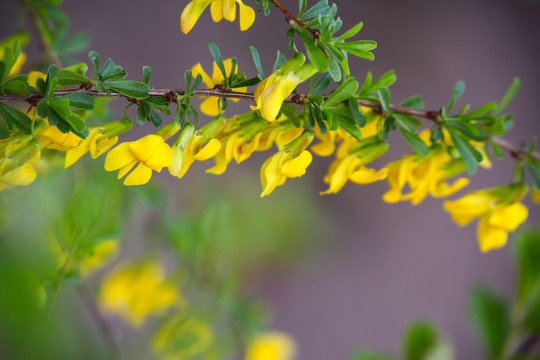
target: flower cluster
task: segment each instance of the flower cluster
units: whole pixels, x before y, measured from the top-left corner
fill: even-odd
[[[239,19],[241,32],[247,30],[253,23],[255,19],[255,13],[253,9],[246,5],[245,6],[241,0],[193,0],[187,4],[181,15],[180,27],[182,32],[186,34],[192,29],[205,9],[211,4],[211,15],[214,22],[219,22],[223,19],[234,22],[236,18],[236,7],[238,3],[240,16]]]

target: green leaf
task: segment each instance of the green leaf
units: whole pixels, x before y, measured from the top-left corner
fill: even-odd
[[[103,81],[108,80],[112,81],[123,80],[127,75],[127,73],[121,66],[117,65],[109,58],[104,65],[100,73],[100,76]]]
[[[417,135],[408,131],[407,129],[402,126],[402,122],[398,121],[397,123],[400,131],[405,139],[413,149],[414,149],[423,156],[426,156],[428,153],[428,148],[427,146],[421,138]]]
[[[515,240],[514,249],[514,254],[515,262],[517,265],[517,273],[518,277],[517,286],[517,297],[520,304],[524,304],[530,301],[531,297],[540,286],[540,262],[537,260],[540,259],[540,230],[536,229],[520,233]]]
[[[4,89],[5,93],[23,95],[28,94],[28,84],[27,75],[18,75],[7,80],[0,85]]]
[[[274,72],[285,63],[287,62],[287,59],[285,55],[278,50],[277,53],[276,59],[274,63],[272,72]]]
[[[322,77],[318,80],[314,87],[310,89],[308,95],[313,95],[319,93],[327,88],[331,83],[331,79],[329,74],[328,73],[324,73]]]
[[[478,165],[478,162],[476,158],[475,152],[478,153],[469,143],[469,142],[465,140],[450,127],[446,127],[451,136],[452,140],[456,146],[462,158],[467,166],[468,172],[471,175],[476,173]]]
[[[530,157],[528,157],[526,161],[527,167],[529,171],[531,178],[532,182],[536,189],[540,190],[540,162]]]
[[[465,83],[462,81],[458,81],[456,84],[452,94],[446,107],[447,112],[450,112],[454,105],[459,99],[463,94],[465,90]]]
[[[425,322],[416,322],[407,329],[404,336],[404,354],[406,360],[424,360],[429,353],[434,349],[438,341],[437,331],[431,323]]]
[[[5,119],[8,130],[11,131],[14,124],[23,134],[31,134],[32,124],[32,120],[24,113],[15,108],[1,102],[0,103],[0,112]]]
[[[498,358],[501,354],[505,343],[509,333],[510,323],[510,315],[508,305],[504,298],[494,294],[487,288],[481,286],[477,286],[469,293],[468,304],[468,312],[472,327],[492,358]]]
[[[491,102],[461,117],[462,120],[475,120],[482,115],[489,113],[494,110],[497,106],[496,102]]]
[[[217,45],[212,42],[208,42],[207,45],[210,51],[215,62],[220,70],[221,71],[226,83],[226,87],[228,88],[228,77],[223,61],[221,53]]]
[[[329,67],[328,71],[331,75],[334,81],[337,82],[341,81],[342,77],[342,75],[341,70],[337,61],[335,57],[331,57],[329,61]]]
[[[361,109],[359,104],[357,100],[352,98],[348,100],[348,102],[349,108],[356,124],[360,127],[362,128],[363,127],[367,124],[367,120],[365,115]]]
[[[381,103],[382,108],[384,112],[389,113],[390,113],[391,109],[390,108],[391,100],[391,96],[390,92],[388,88],[384,86],[382,86],[378,91],[379,96]]]
[[[94,97],[88,94],[82,93],[72,93],[56,98],[60,99],[64,98],[69,100],[69,106],[74,108],[86,110],[93,110],[95,103]]]
[[[377,44],[375,41],[367,40],[360,40],[352,42],[344,43],[335,43],[334,45],[338,48],[358,57],[363,58],[369,60],[374,60],[374,55],[368,51],[377,48]]]
[[[100,59],[99,54],[95,51],[90,51],[88,55],[88,56],[92,63],[93,64],[95,77],[98,78],[99,71],[100,65]]]
[[[359,85],[354,76],[347,79],[325,100],[324,105],[326,107],[336,105],[350,98],[355,94],[358,89]]]
[[[202,77],[201,74],[197,74],[197,75],[194,82],[190,88],[189,87],[189,91],[191,94],[201,85],[202,81]]]
[[[353,360],[393,360],[394,358],[390,356],[365,349],[357,349],[353,352],[352,359]]]
[[[79,85],[84,84],[91,83],[91,80],[85,76],[77,72],[65,69],[57,71],[58,84],[61,86],[66,86]]]
[[[151,108],[148,114],[148,116],[150,121],[155,127],[159,127],[161,125],[162,121],[161,117],[153,110]]]
[[[130,97],[136,99],[143,99],[147,98],[150,90],[148,85],[142,82],[135,81],[129,80],[122,80],[120,81],[115,81],[107,82],[103,83],[103,86],[109,89],[117,92],[125,96]]]
[[[318,17],[319,15],[323,15],[327,13],[329,9],[328,4],[328,0],[321,0],[309,9],[301,16],[300,20],[305,20]]]
[[[71,127],[77,135],[84,138],[86,137],[88,133],[86,131],[86,136],[85,134],[85,130],[87,131],[86,125],[84,119],[75,113],[72,113],[68,118],[64,118],[64,122],[65,120]]]
[[[495,110],[493,114],[496,116],[501,113],[512,100],[518,91],[520,87],[520,79],[516,77],[513,81],[511,85],[505,94],[503,98]]]
[[[359,23],[337,38],[338,39],[333,40],[337,42],[345,40],[352,37],[358,33],[362,28],[363,26],[363,22],[359,22]]]
[[[256,48],[250,45],[249,50],[255,65],[257,71],[258,77],[261,81],[264,79],[264,74],[261,63],[259,54]],[[278,55],[279,57],[279,53],[278,51]]]
[[[417,110],[421,110],[423,109],[425,105],[423,100],[421,96],[417,95],[414,95],[409,98],[401,103],[400,105],[406,107],[411,108]]]
[[[305,46],[307,55],[311,63],[313,63],[319,72],[326,72],[329,67],[329,60],[327,56],[319,46],[315,42],[306,30],[299,31]]]
[[[260,80],[258,76],[253,78],[242,80],[244,81],[236,82],[231,84],[231,88],[235,88],[252,86],[257,84],[261,81]]]
[[[143,69],[143,82],[149,85],[152,74],[152,68],[151,70],[150,66],[144,66]]]
[[[301,17],[305,10],[307,5],[307,0],[299,0],[299,8],[298,17]]]
[[[143,126],[146,121],[147,113],[148,113],[150,109],[148,105],[144,102],[138,107],[137,112],[137,117],[136,119],[138,126]]]
[[[504,158],[504,155],[499,145],[490,137],[489,140],[490,143],[494,152],[495,156],[500,159]]]

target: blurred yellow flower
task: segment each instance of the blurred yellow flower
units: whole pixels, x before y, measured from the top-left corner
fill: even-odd
[[[177,305],[183,305],[184,301],[179,295],[177,287],[172,283],[166,281],[163,267],[158,263],[154,261],[144,263],[124,265],[115,269],[104,277],[99,295],[99,302],[102,309],[108,312],[117,314],[128,321],[134,326],[141,326],[150,315],[161,314],[171,307]]]
[[[118,180],[124,176],[138,163],[140,164],[128,175],[124,181],[124,185],[139,185],[147,183],[150,179],[152,175],[152,171],[161,172],[162,168],[169,166],[172,158],[172,151],[169,145],[165,143],[163,137],[155,134],[150,134],[136,141],[123,143],[108,152],[105,162],[105,170],[108,171],[120,170],[118,174]]]
[[[192,67],[193,78],[200,74],[204,83],[206,84],[208,89],[213,89],[216,85],[226,83],[222,73],[216,63],[214,61],[212,77],[211,79],[199,63]],[[218,97],[215,96],[205,97],[204,96],[200,98],[207,98],[201,103],[200,108],[203,113],[210,116],[215,116],[219,115]],[[232,70],[232,59],[225,59],[223,62],[227,74],[230,74]],[[240,88],[232,88],[231,90],[238,92],[246,92],[248,87],[242,87]],[[231,98],[230,100],[237,102],[238,99]],[[237,72],[237,68],[235,68],[235,75]]]
[[[87,276],[105,265],[114,259],[118,252],[118,247],[119,243],[118,239],[106,239],[98,242],[91,250],[88,254],[84,255],[79,264],[79,270],[83,276]]]
[[[528,215],[528,210],[523,204],[519,203],[528,190],[527,185],[523,184],[512,184],[514,185],[503,186],[472,192],[457,200],[451,201],[446,201],[443,205],[444,209],[449,212],[452,218],[458,225],[465,226],[473,220],[478,218],[477,234],[480,250],[483,252],[502,247],[506,244],[508,233],[514,230],[525,221]]]
[[[0,140],[0,191],[7,187],[22,185],[26,186],[32,183],[37,178],[37,171],[31,166],[39,160],[41,153],[41,147],[38,141],[34,139],[29,135],[19,134],[6,139]]]
[[[305,149],[313,139],[313,134],[306,129],[302,134],[286,145],[278,152],[265,161],[261,168],[260,172],[261,182],[263,190],[261,197],[268,195],[278,186],[282,185],[288,178],[299,177],[305,174],[305,172],[312,160],[312,156],[310,152]]]
[[[297,347],[293,339],[289,336],[281,332],[267,332],[257,335],[249,344],[246,353],[245,360],[292,360],[296,357]]]
[[[253,9],[246,5],[245,6],[241,0],[193,0],[187,4],[181,15],[181,22],[180,20],[181,31],[186,34],[191,30],[207,6],[211,4],[211,14],[214,22],[220,22],[223,18],[233,23],[236,18],[236,4],[238,3],[240,15],[240,27],[241,31],[247,30],[253,23],[255,19],[255,13]]]

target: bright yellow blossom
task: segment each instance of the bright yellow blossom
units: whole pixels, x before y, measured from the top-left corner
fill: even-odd
[[[449,212],[453,219],[458,225],[465,226],[473,220],[478,219],[477,235],[480,249],[483,252],[502,247],[506,244],[508,233],[514,230],[525,221],[528,215],[528,210],[523,204],[519,203],[528,190],[526,184],[515,184],[504,186],[472,192],[457,200],[451,201],[446,201],[443,205],[444,209]]]
[[[75,147],[79,146],[79,145],[83,139],[71,132],[67,133],[62,132],[55,126],[47,125],[38,135],[37,137],[41,144],[42,148],[46,148],[51,149],[62,151],[66,151]]]
[[[245,6],[241,0],[193,0],[187,4],[181,15],[181,22],[180,20],[181,31],[186,34],[191,30],[207,6],[211,4],[211,14],[214,22],[220,22],[223,18],[233,23],[236,18],[236,4],[238,3],[240,14],[240,27],[241,31],[247,30],[253,23],[255,19],[255,13],[253,9],[246,5]]]
[[[258,85],[254,92],[254,97],[256,102],[256,106],[251,106],[252,110],[258,109],[265,120],[270,121],[275,121],[283,102],[299,84],[305,81],[317,72],[316,67],[312,64],[304,64],[305,60],[305,56],[300,53],[296,53],[292,58],[285,63]]]
[[[224,78],[221,71],[214,61],[213,68],[212,78],[204,71],[200,63],[199,63],[192,67],[193,78],[200,74],[204,83],[206,84],[208,89],[212,89],[219,84],[224,84]],[[201,103],[200,108],[203,113],[210,116],[215,116],[219,115],[218,97],[213,96],[208,97]],[[227,74],[230,74],[232,70],[232,59],[225,59],[223,62]],[[243,87],[239,88],[232,88],[231,90],[238,92],[246,92],[247,87]],[[231,98],[230,100],[237,102],[238,99]],[[237,67],[234,72],[237,73]]]
[[[176,156],[174,165],[171,161],[169,169],[172,175],[181,178],[184,176],[194,161],[202,161],[210,159],[218,153],[222,147],[222,143],[216,136],[223,130],[226,125],[226,119],[222,116],[218,116],[212,121],[193,133],[193,135],[187,140],[187,144],[177,150],[181,152],[181,156]]]
[[[268,195],[278,186],[282,185],[288,178],[299,177],[305,174],[306,169],[312,161],[312,156],[310,152],[304,149],[310,144],[313,139],[313,134],[305,129],[302,134],[285,146],[278,152],[265,161],[261,168],[260,174],[263,191],[261,197]]]
[[[105,170],[108,171],[120,170],[118,174],[118,180],[124,176],[138,163],[140,164],[128,175],[124,181],[124,185],[141,185],[147,183],[150,179],[152,175],[152,171],[161,172],[162,168],[169,166],[172,159],[172,152],[171,147],[164,141],[180,130],[180,124],[175,121],[163,127],[154,134],[148,135],[136,141],[122,143],[112,150],[108,152],[105,162]]]
[[[106,152],[118,142],[118,134],[128,131],[131,127],[133,122],[126,118],[121,120],[113,122],[102,124],[96,127],[89,128],[89,135],[78,144],[78,145],[67,150],[66,155],[64,169],[72,165],[88,152],[89,152],[94,160]]]
[[[18,134],[7,139],[0,140],[0,191],[7,187],[21,185],[25,186],[30,184],[36,179],[37,173],[32,165],[39,160],[41,152],[41,147],[38,141],[27,135]]]
[[[337,193],[349,180],[358,184],[369,184],[386,178],[388,171],[387,167],[378,171],[364,166],[384,154],[388,148],[388,144],[376,136],[372,136],[355,142],[349,147],[349,151],[347,155],[342,157],[338,157],[332,163],[323,181],[329,185],[329,189],[321,194]]]
[[[281,332],[268,332],[257,335],[249,344],[246,353],[245,360],[292,360],[296,357],[297,347],[293,339],[289,336]]]
[[[139,326],[143,324],[148,316],[162,313],[169,308],[175,305],[183,305],[183,299],[179,296],[177,287],[173,283],[166,281],[164,270],[161,265],[156,262],[149,262],[141,264],[136,264],[124,265],[115,269],[104,277],[99,295],[99,302],[104,311],[117,314],[128,321],[134,326]]]

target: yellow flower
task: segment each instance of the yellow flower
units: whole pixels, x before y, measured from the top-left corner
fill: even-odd
[[[444,147],[439,144],[436,144],[429,147],[428,153],[426,156],[416,153],[403,156],[400,160],[391,163],[386,166],[388,170],[388,175],[387,180],[390,188],[383,196],[383,200],[390,203],[407,200],[410,200],[413,205],[420,203],[428,195],[435,197],[447,197],[465,187],[470,181],[466,178],[459,178],[450,185],[446,181],[450,178],[466,170],[466,166],[462,159],[452,159],[448,154]],[[408,185],[410,192],[406,194],[401,193],[406,185]]]
[[[38,141],[27,135],[19,134],[0,141],[0,191],[7,187],[21,185],[25,186],[30,184],[36,179],[37,173],[32,165],[39,160],[41,152],[41,147]]]
[[[211,4],[211,14],[214,22],[220,22],[223,18],[231,22],[234,22],[236,18],[236,3],[238,3],[240,12],[240,27],[241,31],[247,30],[253,23],[255,19],[255,13],[253,9],[246,5],[245,6],[241,0],[193,0],[186,5],[181,15],[181,31],[186,34],[191,30],[207,6]]]
[[[195,160],[200,161],[208,160],[214,156],[220,151],[222,144],[220,140],[216,137],[224,128],[226,124],[226,119],[222,116],[218,116],[211,122],[207,124],[200,129],[194,132],[192,136],[188,140],[186,145],[177,148],[181,155],[175,156],[175,163],[170,165],[169,168],[171,175],[181,178],[185,175],[191,165]],[[183,135],[180,134],[179,139]]]
[[[389,169],[385,168],[378,171],[366,167],[365,165],[373,161],[384,154],[388,148],[388,144],[384,141],[380,140],[377,136],[372,136],[352,144],[349,148],[349,153],[345,156],[334,160],[330,166],[329,170],[323,181],[329,184],[329,189],[321,194],[325,194],[336,193],[345,185],[348,180],[358,184],[369,184],[386,178]]]
[[[127,131],[131,128],[132,123],[129,119],[125,118],[124,119],[117,121],[99,125],[99,126],[89,128],[89,135],[76,146],[68,150],[67,149],[64,168],[66,168],[72,165],[88,152],[89,152],[94,160],[106,152],[117,143],[118,139],[117,135]]]
[[[287,178],[299,177],[305,174],[306,169],[312,161],[312,156],[310,152],[305,149],[313,139],[313,134],[305,129],[302,134],[285,146],[285,147],[265,161],[261,168],[260,174],[263,191],[261,197],[268,195],[278,186],[282,185]]]
[[[143,324],[148,316],[163,313],[169,308],[175,305],[182,305],[183,301],[179,296],[177,287],[173,284],[165,280],[165,275],[164,270],[161,265],[156,262],[149,262],[141,264],[124,265],[107,274],[103,281],[99,296],[99,303],[104,310],[111,313],[115,313],[128,321],[134,326],[139,326]]]
[[[245,360],[292,360],[296,357],[297,347],[293,339],[286,334],[279,332],[265,332],[255,337],[249,344],[246,353]]]
[[[256,102],[256,106],[251,106],[252,110],[258,109],[265,120],[270,121],[275,121],[283,102],[299,84],[305,81],[317,72],[316,67],[312,64],[304,64],[305,60],[305,56],[300,53],[296,53],[293,57],[258,85],[254,93],[254,97]]]
[[[109,239],[100,241],[94,246],[90,253],[85,255],[81,260],[79,264],[79,270],[83,276],[87,276],[102,267],[109,262],[115,257],[118,252],[118,245],[119,241],[116,239]]]
[[[443,205],[444,209],[449,212],[452,218],[458,225],[465,226],[473,220],[478,219],[477,235],[480,249],[483,252],[502,247],[506,244],[507,240],[508,232],[512,231],[525,221],[528,215],[528,210],[523,204],[519,203],[528,190],[526,184],[514,184],[512,185],[504,186],[472,192],[457,200],[451,201],[446,201]]]
[[[165,143],[163,137],[155,134],[150,134],[136,141],[122,143],[115,148],[108,152],[105,162],[105,170],[108,171],[120,170],[118,174],[118,180],[124,176],[138,163],[140,164],[128,175],[124,181],[124,185],[139,185],[147,183],[150,179],[152,175],[152,171],[161,172],[162,168],[169,166],[172,158],[172,151],[169,145]]]
[[[79,145],[83,139],[71,132],[67,133],[63,133],[55,126],[46,125],[46,127],[38,134],[37,138],[41,144],[42,148],[46,148],[51,149],[62,151],[66,151]]]
[[[204,71],[200,63],[196,64],[192,69],[193,78],[200,74],[204,83],[206,84],[208,89],[212,89],[219,84],[224,84],[225,80],[222,73],[216,63],[214,61],[213,68],[212,78]],[[215,116],[219,115],[218,97],[213,96],[208,97],[201,103],[200,108],[203,113],[210,116]],[[232,70],[232,59],[225,59],[223,62],[227,74],[230,74]],[[238,92],[246,92],[247,87],[243,87],[239,88],[232,88],[231,90]],[[236,102],[240,100],[237,99],[229,99]],[[235,68],[235,75],[237,72],[237,68]]]
[[[183,314],[179,314],[169,319],[165,323],[158,331],[155,336],[153,343],[153,350],[157,353],[161,355],[161,359],[167,360],[186,359],[197,357],[197,355],[206,354],[212,345],[213,339],[212,330],[208,324],[197,319],[187,317]]]

